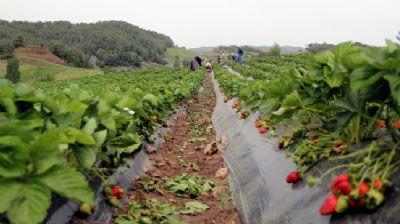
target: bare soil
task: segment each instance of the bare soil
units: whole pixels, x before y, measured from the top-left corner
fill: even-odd
[[[212,112],[215,106],[215,97],[210,76],[206,75],[202,90],[188,106],[187,112],[177,118],[175,124],[171,129],[171,133],[165,139],[165,144],[153,154],[149,154],[149,158],[155,168],[147,172],[151,177],[160,179],[163,177],[173,177],[185,173],[197,173],[207,179],[214,181],[217,184],[212,193],[202,194],[199,200],[207,205],[211,208],[204,212],[193,216],[181,215],[181,219],[188,223],[238,224],[241,223],[237,212],[232,203],[229,191],[227,175],[220,177],[216,177],[217,172],[224,167],[221,151],[223,147],[222,143],[216,141],[215,134],[211,120]],[[131,198],[143,198],[147,199],[154,198],[171,202],[176,203],[179,207],[183,207],[185,202],[192,200],[187,198],[176,197],[165,190],[163,195],[156,193],[147,193],[136,189],[131,196]],[[182,160],[188,163],[195,164],[194,168],[182,165]],[[212,153],[205,153],[206,148]]]
[[[17,56],[27,57],[46,61],[57,64],[63,65],[67,65],[64,60],[61,59],[52,53],[49,49],[36,45],[26,45],[25,47],[15,48],[13,54]]]
[[[178,208],[183,208],[186,202],[194,200],[189,197],[178,197],[170,193],[162,181],[162,177],[174,177],[185,173],[202,175],[205,179],[213,181],[216,185],[212,192],[204,193],[196,199],[209,206],[209,209],[201,213],[194,215],[180,215],[179,218],[187,223],[200,224],[241,224],[239,216],[235,208],[232,203],[228,183],[228,175],[224,166],[221,153],[226,143],[216,140],[215,132],[212,126],[211,118],[216,102],[210,75],[207,74],[201,91],[189,101],[187,111],[179,116],[171,127],[171,131],[165,138],[165,142],[160,149],[156,149],[147,150],[149,158],[154,168],[147,171],[145,175],[147,175],[158,182],[163,192],[162,194],[152,191],[148,192],[144,190],[139,178],[132,180],[134,183],[133,187],[127,191],[129,200],[142,201],[150,199],[154,199],[175,204]],[[128,206],[114,209],[114,215],[122,214],[129,210]],[[86,224],[91,223],[81,220],[75,220],[74,224]]]

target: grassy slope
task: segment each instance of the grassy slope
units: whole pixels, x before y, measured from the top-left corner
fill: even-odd
[[[216,58],[216,54],[211,52],[205,52],[200,53],[185,49],[186,48],[178,48],[174,47],[176,48],[168,48],[168,49],[165,55],[165,58],[168,63],[167,65],[171,67],[173,67],[175,60],[175,56],[179,56],[181,62],[187,60],[191,60],[196,56],[204,57],[208,57],[213,59]]]
[[[40,59],[32,58],[24,56],[19,56],[18,58],[20,62],[21,80],[25,82],[34,82],[44,80],[48,77],[58,80],[64,79],[68,79],[86,76],[91,76],[100,74],[104,73],[100,70],[94,69],[85,69],[66,66],[56,64],[46,61]],[[0,60],[0,77],[4,76],[6,72],[7,60]]]

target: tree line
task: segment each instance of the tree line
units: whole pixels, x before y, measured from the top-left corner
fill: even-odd
[[[12,56],[13,49],[28,44],[40,45],[50,49],[53,53],[73,66],[86,68],[95,65],[100,67],[113,66],[135,66],[139,67],[143,61],[161,64],[165,64],[164,55],[168,47],[173,47],[174,44],[170,37],[155,32],[142,29],[126,22],[118,21],[108,21],[93,23],[82,23],[74,24],[66,21],[48,22],[31,22],[13,21],[11,22],[0,20],[0,58],[8,58]]]

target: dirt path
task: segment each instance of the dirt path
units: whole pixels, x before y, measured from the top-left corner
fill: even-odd
[[[156,199],[159,201],[165,201],[173,204],[180,208],[185,207],[185,202],[196,200],[208,205],[209,209],[195,215],[179,215],[179,219],[188,223],[214,223],[239,224],[240,220],[236,211],[232,204],[229,190],[226,170],[223,165],[223,160],[221,156],[222,144],[216,142],[211,120],[212,113],[215,106],[215,97],[210,76],[206,75],[202,90],[199,93],[188,106],[187,112],[178,117],[173,127],[171,127],[171,133],[166,136],[164,145],[154,153],[149,154],[149,158],[155,168],[145,173],[146,177],[150,177],[157,185],[163,193],[159,193],[155,190],[149,190],[149,182],[143,177],[137,179],[135,185],[134,190],[129,198],[136,201],[145,201],[151,199]],[[215,183],[214,189],[210,192],[204,192],[197,198],[186,196],[182,197],[178,197],[171,193],[163,180],[164,177],[175,177],[184,173],[200,175],[206,179]],[[115,214],[120,214],[127,211],[120,210]]]

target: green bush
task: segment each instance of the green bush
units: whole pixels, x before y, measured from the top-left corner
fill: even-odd
[[[278,44],[276,42],[272,47],[267,54],[273,56],[279,56],[281,54],[281,50]]]
[[[180,56],[176,56],[174,64],[174,68],[176,69],[180,69],[181,65],[179,57]]]
[[[18,36],[14,41],[14,48],[23,47],[24,47],[24,41],[22,37],[20,36]]]
[[[19,62],[17,58],[10,58],[8,61],[7,68],[7,72],[5,76],[5,78],[10,80],[14,83],[16,83],[20,81],[20,80]]]

